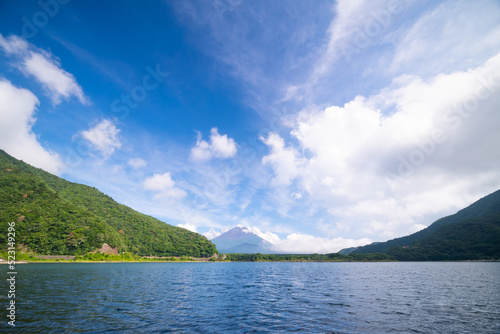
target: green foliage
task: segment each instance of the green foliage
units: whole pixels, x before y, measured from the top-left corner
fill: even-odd
[[[15,254],[15,260],[16,262],[25,261],[40,261],[43,259],[40,259],[33,255],[28,253],[24,253],[19,251],[16,251]],[[4,252],[0,252],[0,258],[6,260],[11,260],[7,251],[2,251]]]
[[[74,260],[77,261],[118,261],[122,262],[133,261],[140,261],[141,259],[139,256],[131,254],[132,253],[126,252],[125,253],[117,255],[113,255],[97,253],[88,253],[82,256],[76,256]]]
[[[461,222],[450,225],[443,226],[434,233],[427,237],[414,243],[411,247],[405,248],[399,247],[395,247],[389,250],[387,253],[401,261],[443,261],[466,260],[500,259],[500,220],[493,216],[488,217],[467,219]]]
[[[429,259],[440,258],[440,259],[449,258],[463,259],[470,255],[475,259],[482,254],[488,259],[491,255],[491,251],[486,251],[478,250],[469,252],[470,247],[474,248],[471,242],[480,245],[485,243],[484,247],[492,248],[491,241],[487,235],[492,234],[497,241],[500,237],[497,229],[493,227],[500,221],[500,189],[467,207],[450,216],[439,219],[428,227],[420,231],[408,236],[387,241],[388,242],[376,243],[358,248],[351,253],[375,253],[379,252],[397,255],[401,258]],[[426,255],[416,256],[422,249],[431,247],[431,243],[435,249],[431,252],[430,250],[426,251]],[[457,255],[449,254],[437,249],[441,249],[450,246]],[[465,248],[459,251],[459,239],[469,240],[464,243]],[[486,228],[493,228],[488,232],[480,232]],[[453,234],[448,241],[448,235],[441,231]],[[440,240],[436,240],[435,234],[444,239]],[[419,241],[429,240],[422,244],[418,244]],[[419,251],[413,250],[414,247],[418,247]],[[436,252],[435,256],[430,253]],[[434,243],[429,241],[434,239]],[[470,223],[463,225],[466,222]]]
[[[103,243],[107,243],[112,247],[117,247],[120,252],[129,252],[140,255],[207,257],[217,252],[215,246],[204,237],[184,229],[166,224],[154,218],[137,212],[128,207],[117,203],[108,196],[91,187],[69,182],[11,157],[0,149],[0,231],[7,231],[9,221],[16,223],[16,242],[39,254],[50,255],[83,255],[101,247]],[[0,234],[0,245],[5,246],[8,240],[6,232]]]

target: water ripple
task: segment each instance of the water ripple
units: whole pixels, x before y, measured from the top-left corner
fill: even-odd
[[[500,263],[494,263],[121,263],[99,264],[29,264],[19,268],[18,283],[16,331],[24,333],[323,333],[416,333],[445,332],[498,333],[500,329]]]

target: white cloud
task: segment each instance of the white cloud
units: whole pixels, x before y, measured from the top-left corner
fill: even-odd
[[[22,53],[28,50],[29,48],[29,44],[23,39],[15,35],[12,35],[6,38],[4,38],[0,33],[0,46],[4,51],[7,55],[13,55]]]
[[[306,80],[285,83],[284,101],[304,101],[309,104],[316,103],[337,103],[344,96],[352,96],[352,89],[361,90],[378,89],[384,80],[390,80],[394,75],[412,74],[427,79],[442,73],[450,73],[479,66],[500,51],[498,41],[500,37],[500,4],[493,0],[480,0],[472,3],[465,0],[436,2],[420,6],[418,1],[395,1],[391,0],[361,1],[340,0],[335,2],[333,9],[334,14],[327,32],[327,41],[319,52],[315,52],[313,66]],[[332,86],[336,93],[332,95]]]
[[[126,163],[134,169],[139,169],[147,166],[147,162],[140,158],[132,158]]]
[[[7,55],[16,57],[15,66],[19,68],[25,74],[33,76],[37,81],[41,83],[47,94],[51,99],[54,105],[59,104],[62,99],[67,100],[74,96],[83,104],[88,104],[89,102],[85,96],[82,89],[72,74],[63,69],[58,59],[48,52],[40,50],[20,37],[13,35],[6,38],[0,34],[0,46]]]
[[[277,133],[269,133],[267,138],[262,137],[260,138],[270,149],[270,155],[264,156],[262,160],[263,164],[268,164],[272,166],[275,172],[275,176],[271,182],[275,185],[289,185],[294,180],[298,173],[298,164],[300,163],[297,156],[298,154],[294,148],[285,146],[284,140]]]
[[[357,239],[346,239],[339,237],[335,238],[321,237],[316,237],[311,235],[300,233],[291,233],[286,236],[285,239],[280,239],[278,235],[269,231],[263,233],[258,227],[252,227],[241,225],[237,226],[244,227],[248,233],[253,233],[272,244],[271,249],[276,252],[283,253],[294,254],[333,253],[345,248],[358,246],[368,244],[372,242],[372,240],[367,238]]]
[[[108,157],[117,149],[121,149],[121,143],[118,136],[120,131],[110,120],[105,119],[89,130],[81,131],[80,134],[83,138],[89,141],[94,147],[96,149],[101,152],[103,156]]]
[[[29,56],[24,59],[23,69],[29,74],[33,75],[44,87],[55,105],[60,104],[62,97],[66,100],[73,96],[77,97],[82,104],[87,104],[88,102],[84,95],[83,91],[72,74],[62,69],[58,61],[50,58],[47,54],[31,52]]]
[[[213,157],[223,158],[227,158],[231,157],[235,155],[237,151],[236,145],[233,139],[226,136],[228,135],[219,135],[217,128],[211,129],[211,134],[210,138],[211,142],[210,144]]]
[[[265,140],[271,151],[262,162],[272,164],[275,174],[273,179],[274,185],[287,185],[295,178],[308,193],[309,199],[322,206],[336,219],[329,226],[331,231],[355,232],[354,235],[367,235],[388,238],[410,233],[431,222],[426,218],[464,207],[481,196],[500,187],[500,154],[498,150],[500,117],[498,110],[500,103],[500,53],[483,65],[472,70],[439,75],[426,81],[416,77],[407,76],[396,79],[393,84],[375,95],[367,98],[360,96],[341,107],[335,106],[321,110],[303,112],[298,117],[291,133],[299,143],[298,147],[286,147],[283,139],[274,133]]]
[[[198,233],[197,228],[197,226],[190,224],[187,223],[183,224],[179,224],[175,226],[180,227],[188,230],[192,232]]]
[[[265,232],[262,232],[259,228],[246,226],[242,224],[238,224],[237,227],[242,227],[246,228],[242,231],[248,233],[253,233],[272,244],[277,244],[280,240],[280,238],[275,234],[269,231]]]
[[[35,111],[39,103],[35,95],[28,90],[13,86],[9,81],[0,79],[0,147],[11,155],[28,163],[52,173],[57,174],[61,173],[63,165],[60,158],[56,153],[49,151],[42,147],[37,136],[33,133],[32,128],[35,122]]]
[[[274,243],[273,250],[282,253],[297,254],[309,254],[320,253],[318,254],[334,253],[344,248],[354,247],[371,243],[371,240],[367,238],[357,239],[345,239],[340,237],[334,238],[317,237],[310,235],[298,233],[292,233],[287,236],[286,239],[280,240]]]
[[[493,0],[479,0],[474,2],[460,1],[445,1],[436,8],[425,13],[405,33],[397,44],[393,57],[393,62],[389,68],[393,71],[407,73],[432,74],[466,69],[472,66],[477,66],[499,51],[500,29],[500,6],[498,2]]]
[[[216,231],[212,228],[209,228],[211,229],[207,232],[203,233],[204,236],[209,240],[211,240],[220,235],[221,235],[221,232]]]
[[[201,133],[197,132],[197,141],[195,146],[191,150],[191,159],[197,161],[205,161],[211,159],[210,144],[207,142],[201,139],[202,138]]]
[[[237,148],[235,142],[232,138],[228,138],[227,135],[220,135],[217,128],[211,128],[210,143],[202,139],[202,136],[200,132],[198,132],[196,145],[191,149],[191,159],[195,161],[204,161],[209,160],[213,158],[221,158],[223,159],[233,157],[237,152]]]
[[[329,41],[324,52],[315,65],[311,80],[312,83],[316,83],[320,77],[328,73],[336,67],[334,65],[343,57],[347,62],[351,61],[353,57],[360,53],[365,49],[379,42],[384,32],[392,22],[395,17],[403,11],[403,3],[400,2],[381,0],[372,1],[368,0],[337,0],[334,10],[335,15],[328,30],[329,37]],[[409,6],[407,2],[404,6]]]
[[[166,197],[178,199],[185,197],[187,194],[185,191],[179,188],[175,187],[175,183],[172,179],[169,172],[162,174],[154,174],[152,177],[146,178],[143,184],[144,189],[156,192],[155,199],[163,198]]]

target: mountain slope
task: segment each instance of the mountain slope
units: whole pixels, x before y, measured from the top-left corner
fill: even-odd
[[[104,242],[121,251],[128,251],[141,255],[175,255],[208,256],[216,252],[215,246],[204,237],[184,229],[166,224],[152,217],[142,214],[116,202],[110,197],[89,186],[69,182],[14,158],[0,149],[0,229],[7,232],[7,222],[16,221],[16,242],[42,254],[83,254],[101,247]],[[6,233],[0,233],[0,244],[4,245],[7,241]]]
[[[436,232],[425,238],[416,242],[408,248],[398,247],[391,248],[387,253],[400,261],[428,261],[465,260],[496,259],[500,259],[500,219],[491,217],[489,218],[473,218],[439,228]]]
[[[272,244],[253,233],[247,228],[242,226],[238,226],[230,230],[211,240],[216,246],[219,251],[223,253],[260,253],[269,254],[273,253],[271,249]]]
[[[400,259],[467,259],[488,258],[500,255],[498,246],[500,239],[500,189],[452,215],[438,220],[425,229],[408,236],[357,248],[351,253],[375,253],[379,252],[391,254]]]

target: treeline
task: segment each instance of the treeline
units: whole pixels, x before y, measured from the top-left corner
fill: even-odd
[[[136,255],[127,252],[117,255],[113,255],[97,253],[88,253],[82,256],[77,256],[71,261],[80,262],[84,262],[88,261],[93,262],[93,261],[108,262],[167,262],[190,261],[196,261],[193,257],[188,256],[174,257],[152,258],[146,258]]]
[[[154,258],[146,257],[142,257],[128,252],[122,253],[124,254],[113,255],[101,253],[89,253],[82,255],[78,255],[71,259],[58,258],[50,259],[42,258],[35,254],[16,252],[16,262],[20,262],[24,261],[31,262],[192,262],[197,260],[191,256],[169,257]],[[8,257],[8,252],[0,252],[0,258],[7,259]]]
[[[379,253],[367,254],[355,254],[343,255],[338,253],[324,254],[249,254],[239,254],[234,253],[230,254],[226,254],[226,260],[237,262],[309,262],[361,262],[384,261],[394,261],[395,259],[391,255]]]
[[[152,217],[142,214],[116,202],[110,197],[91,187],[69,182],[18,160],[0,150],[0,231],[7,231],[9,222],[16,222],[16,244],[22,248],[43,255],[83,255],[101,247],[104,242],[113,247],[117,247],[119,252],[128,252],[138,255],[208,257],[217,252],[215,246],[203,236],[178,227],[171,226]],[[7,233],[0,232],[0,246],[4,249],[8,242]]]
[[[441,218],[422,230],[407,236],[356,248],[352,253],[388,253],[402,260],[457,260],[499,257],[498,249],[500,234],[498,228],[500,221],[500,190],[490,194],[452,215]]]

